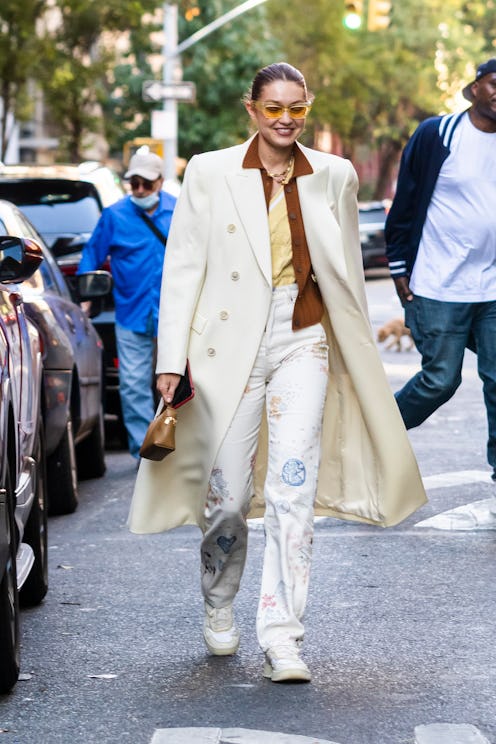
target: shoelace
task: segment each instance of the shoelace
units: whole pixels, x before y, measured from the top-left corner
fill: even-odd
[[[222,630],[230,628],[232,624],[232,612],[230,607],[224,607],[226,608],[215,609],[213,613],[209,615],[210,619],[210,624],[214,630]]]

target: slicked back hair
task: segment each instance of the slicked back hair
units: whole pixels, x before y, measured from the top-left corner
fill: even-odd
[[[267,66],[259,70],[254,77],[251,87],[244,99],[246,101],[259,100],[264,87],[272,82],[280,80],[294,82],[300,85],[303,91],[303,96],[304,100],[308,100],[308,92],[304,76],[298,69],[287,63],[283,62],[279,62]]]

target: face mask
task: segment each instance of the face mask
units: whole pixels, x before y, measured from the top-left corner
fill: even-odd
[[[144,197],[137,197],[131,194],[131,201],[138,207],[144,210],[148,210],[152,208],[158,204],[160,197],[158,192],[153,192],[153,193]]]

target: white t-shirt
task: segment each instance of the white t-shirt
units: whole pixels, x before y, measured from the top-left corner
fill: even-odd
[[[427,298],[451,302],[479,302],[496,300],[496,133],[485,133],[474,127],[467,114],[455,130],[451,146],[451,153],[442,165],[428,210],[416,260],[410,280],[410,288],[416,294]]]

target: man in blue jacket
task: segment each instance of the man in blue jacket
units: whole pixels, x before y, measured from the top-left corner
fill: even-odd
[[[131,159],[124,177],[130,181],[131,194],[104,209],[92,235],[84,249],[78,273],[95,270],[101,267],[109,255],[114,284],[117,350],[119,362],[119,384],[123,416],[128,435],[130,453],[137,458],[150,421],[154,414],[154,399],[152,387],[155,338],[157,333],[158,311],[165,246],[176,198],[162,190],[163,161],[155,153],[138,151]]]
[[[390,271],[405,312],[405,321],[422,356],[422,369],[395,395],[407,429],[418,426],[440,406],[451,398],[461,382],[461,373],[465,347],[477,352],[479,375],[482,381],[488,424],[487,459],[496,477],[496,57],[479,65],[474,81],[463,89],[463,96],[473,104],[463,113],[429,118],[420,125],[407,144],[402,156],[396,194],[387,220],[385,230]]]

